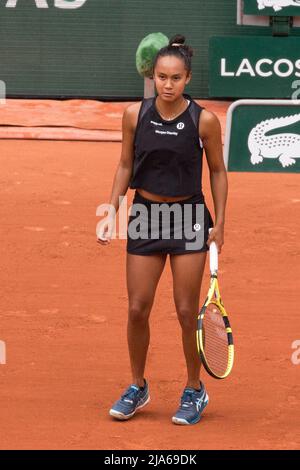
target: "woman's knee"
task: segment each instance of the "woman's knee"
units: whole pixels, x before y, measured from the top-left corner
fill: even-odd
[[[187,331],[195,331],[195,330],[197,323],[197,314],[198,314],[197,310],[190,308],[185,308],[187,307],[183,308],[177,308],[177,316],[182,330]]]
[[[131,323],[145,323],[148,321],[151,309],[152,303],[153,302],[137,300],[139,301],[134,301],[129,304],[128,314],[128,318]]]

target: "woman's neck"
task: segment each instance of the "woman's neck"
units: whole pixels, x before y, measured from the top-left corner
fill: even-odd
[[[157,95],[156,101],[160,109],[167,114],[173,112],[182,106],[185,102],[186,101],[182,94],[176,100],[171,102],[165,101],[158,96]]]

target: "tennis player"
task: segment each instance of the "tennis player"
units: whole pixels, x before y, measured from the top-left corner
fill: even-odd
[[[178,318],[182,331],[182,342],[187,368],[187,378],[178,409],[172,418],[174,424],[188,425],[197,423],[208,402],[208,395],[200,376],[200,363],[195,337],[201,285],[209,243],[214,240],[220,254],[224,241],[225,212],[227,197],[227,176],[222,154],[221,127],[216,115],[200,106],[184,91],[192,76],[191,66],[192,48],[186,44],[183,36],[177,35],[170,40],[169,45],[159,50],[154,60],[153,73],[157,96],[128,106],[123,114],[123,143],[120,161],[114,178],[110,202],[116,212],[108,215],[97,234],[97,242],[106,247],[110,242],[116,213],[119,207],[119,197],[126,194],[128,187],[135,190],[132,208],[144,209],[131,212],[128,222],[126,267],[128,298],[128,313],[127,336],[132,375],[132,383],[110,409],[109,414],[119,420],[127,420],[150,401],[149,386],[144,374],[150,337],[149,319],[158,283],[169,253],[173,282],[173,294]],[[202,189],[202,159],[204,148],[210,173],[210,182],[214,205],[215,218],[214,223],[204,200]],[[176,206],[177,213],[172,217],[153,217],[160,211],[164,215],[163,209],[171,211]],[[180,211],[190,217],[177,218]]]

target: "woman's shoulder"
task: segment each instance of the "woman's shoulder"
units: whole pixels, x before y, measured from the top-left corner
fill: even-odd
[[[136,102],[129,105],[125,108],[123,116],[123,120],[125,120],[130,123],[133,127],[136,127],[138,117],[142,103],[142,101],[138,102]]]
[[[129,117],[137,117],[139,113],[142,103],[142,101],[141,101],[130,104],[126,107],[124,111],[124,115],[128,116]]]
[[[219,119],[215,113],[205,108],[203,108],[201,114],[202,120],[208,123],[213,123],[219,121]]]
[[[221,125],[219,119],[215,113],[203,107],[199,121],[199,131],[200,135],[204,137],[208,134],[210,134],[216,132],[220,129]]]

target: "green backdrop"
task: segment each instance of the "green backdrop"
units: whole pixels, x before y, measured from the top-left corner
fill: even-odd
[[[139,76],[135,68],[135,52],[138,44],[143,37],[152,32],[161,31],[169,37],[176,33],[183,33],[195,50],[195,56],[193,62],[193,79],[187,90],[194,98],[208,98],[208,44],[211,36],[242,34],[259,35],[270,34],[269,28],[243,27],[236,25],[236,0],[186,0],[182,1],[166,0],[87,0],[81,8],[64,10],[54,6],[54,0],[47,0],[48,8],[37,8],[35,0],[18,0],[15,8],[6,8],[7,0],[0,0],[0,80],[5,80],[8,96],[65,97],[95,97],[103,99],[127,99],[141,97],[143,93],[143,81]]]

